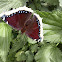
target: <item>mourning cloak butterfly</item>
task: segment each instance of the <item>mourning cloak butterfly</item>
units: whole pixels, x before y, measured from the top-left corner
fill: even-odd
[[[19,7],[21,8],[14,9],[10,11],[6,12],[0,14],[0,17],[7,23],[14,28],[18,30],[21,30],[22,33],[24,33],[31,38],[37,41],[38,41],[38,42],[43,40],[43,33],[42,22],[42,18],[40,18],[40,16],[33,12],[34,11],[29,8],[25,7]]]

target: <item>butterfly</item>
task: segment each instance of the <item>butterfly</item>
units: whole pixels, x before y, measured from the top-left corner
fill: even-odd
[[[29,37],[34,40],[38,41],[38,42],[43,40],[43,32],[42,23],[42,19],[38,14],[34,13],[34,12],[31,8],[23,7],[19,7],[19,8],[8,11],[0,14],[0,17],[8,24],[12,27],[18,30],[21,30],[22,35],[24,33]]]

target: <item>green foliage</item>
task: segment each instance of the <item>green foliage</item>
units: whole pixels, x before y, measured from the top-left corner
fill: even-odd
[[[0,57],[0,62],[3,62],[1,58]]]
[[[34,40],[32,39],[31,39],[28,37],[28,42],[32,44],[38,43]]]
[[[59,0],[39,0],[45,2],[50,5],[59,5]]]
[[[28,4],[27,5],[27,6],[32,8],[34,10],[47,11],[51,11],[58,8],[59,4],[59,0],[29,0]]]
[[[19,61],[25,61],[27,59],[26,55],[24,51],[18,51],[20,52],[16,53],[15,57],[17,57],[16,60]]]
[[[38,44],[31,45],[31,48],[30,48],[32,52],[37,52],[38,48]]]
[[[61,41],[62,39],[62,20],[61,22],[62,18],[62,12],[58,10],[59,11],[47,12],[43,12],[37,11],[38,14],[42,17],[43,17],[43,24],[44,36],[44,40],[47,40],[47,42],[52,42],[56,43]],[[48,16],[47,17],[47,15],[48,15]]]
[[[16,59],[15,55],[16,53],[17,52],[12,53],[11,54],[9,50],[9,54],[7,56],[6,62],[17,62]]]
[[[29,7],[31,7],[34,11],[36,9],[37,11],[37,9],[40,10],[41,10],[41,4],[40,0],[32,0],[34,1],[29,1],[27,5]]]
[[[25,51],[20,51],[14,56],[18,58],[15,59],[18,61],[24,61],[29,62],[33,62],[33,58],[34,56],[32,52],[28,51],[24,52]]]
[[[25,52],[25,53],[27,57],[26,62],[33,62],[33,60],[34,56],[32,52],[28,51]]]
[[[11,38],[11,32],[12,30],[10,26],[9,26],[5,23],[0,23],[0,56],[4,62],[6,61],[6,58],[9,51],[9,49]]]
[[[0,0],[0,13],[6,11],[7,11],[11,8],[17,8],[22,6],[26,6],[26,2],[29,0]]]
[[[13,43],[12,47],[10,51],[11,51],[11,53],[16,51],[22,48],[23,48],[23,45],[24,47],[27,42],[27,38],[25,34],[23,35],[21,35],[21,33],[16,37],[18,38],[16,38],[12,41]]]
[[[59,0],[59,4],[62,8],[62,0]]]
[[[2,22],[1,17],[0,19],[1,23],[0,21],[0,62],[62,62],[62,11],[58,8],[58,9],[57,11],[57,7],[60,7],[60,8],[62,7],[62,3],[61,0],[0,0],[0,13],[4,11],[7,11],[11,9],[9,8],[17,8],[21,6],[26,6],[31,8],[35,10],[40,16],[41,17],[43,18],[43,29],[44,41],[42,42],[36,42],[36,41],[31,39],[24,34],[26,33],[22,34],[21,33],[21,32],[11,28],[10,26],[5,23]],[[53,10],[55,11],[52,11]]]
[[[35,56],[35,58],[36,62],[62,62],[62,52],[54,45],[56,44],[44,44],[38,51]]]

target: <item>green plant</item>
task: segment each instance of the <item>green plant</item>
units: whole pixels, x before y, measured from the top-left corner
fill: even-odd
[[[26,5],[28,7],[32,8],[34,12],[35,12],[40,15],[41,18],[43,18],[42,23],[43,21],[43,32],[44,38],[43,42],[37,42],[29,38],[25,35],[25,32],[22,36],[21,31],[17,31],[17,30],[11,28],[9,25],[2,21],[2,19],[0,19],[1,23],[0,21],[0,62],[62,62],[62,10],[61,12],[62,8],[62,1],[60,0],[7,0],[3,1],[5,0],[0,0],[0,13],[4,11],[2,10],[6,10],[7,11],[11,8],[16,8],[21,6],[25,6]]]

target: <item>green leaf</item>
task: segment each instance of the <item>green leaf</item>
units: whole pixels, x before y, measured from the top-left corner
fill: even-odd
[[[62,12],[58,10],[59,11],[54,11],[50,13],[48,12],[43,12],[37,11],[37,12],[43,19],[43,30],[44,40],[47,40],[47,42],[52,42],[56,43],[61,41],[62,39]]]
[[[27,42],[27,38],[25,34],[21,34],[21,33],[17,35],[17,38],[13,39],[12,43],[13,41],[13,43],[12,47],[10,51],[11,51],[11,53],[16,51],[24,47]]]
[[[24,44],[24,48],[23,46],[22,51],[24,51],[28,50],[29,47],[27,43],[25,46]]]
[[[26,62],[33,62],[34,56],[32,52],[28,51],[25,52],[25,53],[27,57]]]
[[[0,13],[4,11],[6,11],[10,9],[11,8],[17,8],[22,6],[26,6],[26,2],[29,0],[0,0]]]
[[[36,8],[35,6],[34,3],[31,3],[30,5],[30,2],[28,7],[32,8],[34,11]]]
[[[31,45],[31,48],[30,48],[32,52],[36,52],[38,49],[38,44]]]
[[[9,54],[7,56],[6,62],[16,62],[16,57],[15,56],[16,52],[12,53],[11,54],[9,50]]]
[[[56,44],[44,44],[44,46],[41,46],[43,47],[39,49],[41,50],[38,50],[37,55],[36,53],[35,58],[36,62],[62,62],[62,52],[54,45]]]
[[[62,0],[59,0],[59,4],[62,8]]]
[[[5,23],[0,23],[0,56],[4,62],[6,61],[6,58],[9,51],[9,49],[11,38],[11,34],[12,28],[8,25]]]
[[[28,42],[32,44],[34,44],[38,42],[28,37]]]
[[[20,52],[16,53],[15,57],[17,57],[16,60],[19,61],[25,61],[27,57],[26,56],[24,52],[25,51],[18,51]]]
[[[42,1],[50,5],[59,5],[59,0],[39,0]]]
[[[1,58],[0,56],[0,62],[3,62]]]

